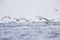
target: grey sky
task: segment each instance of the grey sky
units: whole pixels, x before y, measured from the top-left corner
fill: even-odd
[[[38,15],[49,18],[59,18],[60,16],[60,1],[58,0],[0,0],[0,18],[1,16],[5,16],[18,17],[29,17],[33,18],[37,15]],[[58,9],[59,11],[56,12],[54,8]]]

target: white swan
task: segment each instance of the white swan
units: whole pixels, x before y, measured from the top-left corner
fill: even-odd
[[[47,25],[50,21],[55,20],[55,19],[50,20],[44,17],[38,16],[35,16],[40,19],[38,20],[43,20],[43,18],[46,22]]]
[[[4,20],[6,18],[11,19],[11,17],[7,16],[4,17],[0,20]]]
[[[11,18],[12,17],[6,16],[4,17],[2,17],[0,21],[4,23],[5,22],[9,22]]]
[[[24,21],[28,22],[30,21],[26,18],[20,18],[20,20],[24,20]]]
[[[17,18],[14,18],[14,20],[18,21],[16,22],[21,21]]]

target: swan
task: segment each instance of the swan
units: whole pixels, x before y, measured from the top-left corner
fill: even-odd
[[[46,25],[47,24],[51,21],[56,19],[52,19],[50,20],[44,17],[38,16],[35,17],[39,18],[39,20],[45,19],[44,20],[46,21]]]
[[[28,22],[31,21],[26,18],[20,18],[20,20],[26,20],[24,21]]]
[[[25,21],[25,22],[29,22],[30,20],[31,19],[23,18],[14,18],[12,19],[18,22]]]
[[[21,21],[17,18],[14,18],[14,20],[18,21],[16,22]]]
[[[7,16],[4,17],[0,20],[4,20],[6,18],[11,19],[11,17]]]

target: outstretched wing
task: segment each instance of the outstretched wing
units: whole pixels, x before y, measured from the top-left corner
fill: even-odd
[[[48,20],[48,19],[44,17],[40,16],[36,16],[37,18],[46,20],[47,22]]]
[[[4,17],[0,20],[3,20],[5,18],[11,19],[11,17],[7,16]]]

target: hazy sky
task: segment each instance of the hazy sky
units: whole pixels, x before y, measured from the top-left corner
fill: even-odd
[[[41,16],[49,18],[60,18],[60,4],[60,0],[0,0],[0,18],[1,16],[5,16],[18,17],[29,17],[33,18],[38,15]],[[57,11],[56,13],[55,8],[59,10],[59,11]]]

